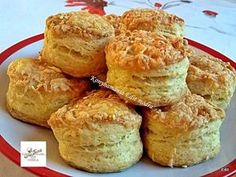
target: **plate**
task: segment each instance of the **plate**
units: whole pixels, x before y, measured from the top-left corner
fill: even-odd
[[[19,164],[20,160],[20,141],[46,141],[47,145],[47,167],[33,168],[28,166],[26,169],[41,176],[42,174],[46,176],[80,176],[84,177],[99,176],[103,175],[109,177],[118,177],[133,176],[137,177],[150,176],[161,176],[170,177],[179,176],[183,177],[194,176],[201,176],[205,175],[210,176],[218,176],[233,175],[236,171],[236,140],[235,136],[236,124],[236,94],[234,94],[230,105],[226,111],[226,117],[221,129],[221,144],[222,146],[221,151],[216,158],[188,168],[173,168],[163,167],[153,163],[153,162],[146,157],[143,157],[140,162],[125,171],[117,173],[99,174],[89,173],[75,169],[67,165],[60,157],[58,150],[58,145],[51,131],[50,130],[29,124],[27,124],[12,118],[8,113],[5,106],[6,93],[9,81],[6,74],[7,68],[10,62],[17,58],[24,57],[36,57],[41,49],[43,42],[43,33],[24,40],[12,46],[0,54],[0,134],[1,132],[0,141],[0,150],[7,156],[16,163]],[[214,50],[197,42],[188,39],[189,43],[197,52],[210,54],[221,59],[226,62],[230,62],[232,66],[236,68],[236,63],[225,56]]]

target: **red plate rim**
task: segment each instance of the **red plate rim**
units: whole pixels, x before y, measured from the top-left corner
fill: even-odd
[[[41,40],[45,37],[43,33],[36,35],[21,41],[13,45],[2,52],[0,54],[0,65],[10,56],[22,48],[33,43]],[[1,152],[18,165],[20,166],[20,153],[9,144],[7,142],[0,134],[0,152]],[[219,58],[225,62],[229,62],[236,70],[236,63],[224,55],[204,45],[190,39],[186,38],[188,41],[189,45],[193,46],[215,57]],[[236,172],[236,159],[233,161],[221,168],[204,176],[205,177],[215,177],[230,176],[235,174]],[[57,171],[50,169],[46,167],[21,167],[31,172],[40,176],[44,176],[63,177],[67,177],[68,175],[63,174]]]

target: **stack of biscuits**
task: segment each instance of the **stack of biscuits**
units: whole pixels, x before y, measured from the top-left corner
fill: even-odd
[[[53,132],[58,142],[60,155],[67,163],[76,168],[91,172],[116,172],[126,169],[139,161],[143,153],[143,149],[151,160],[163,166],[172,166],[187,167],[215,157],[220,152],[220,128],[225,116],[225,111],[233,95],[236,85],[236,72],[229,64],[211,56],[195,54],[184,38],[184,20],[176,16],[163,11],[150,9],[131,9],[120,16],[108,15],[103,17],[83,11],[62,13],[48,17],[46,24],[44,44],[38,59],[21,58],[14,61],[9,65],[7,73],[10,79],[7,95],[7,108],[12,116],[22,121],[50,128]],[[90,77],[99,81],[101,87],[97,88],[91,81]]]

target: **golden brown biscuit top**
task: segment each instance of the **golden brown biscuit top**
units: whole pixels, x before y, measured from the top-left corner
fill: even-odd
[[[53,92],[64,92],[68,91],[73,90],[81,92],[80,89],[83,90],[87,87],[88,89],[89,85],[88,82],[84,80],[82,80],[68,79],[61,71],[61,70],[55,67],[42,62],[37,59],[21,58],[14,61],[9,65],[7,75],[13,80],[12,82],[17,85],[24,85],[26,90],[27,89],[33,89],[38,91]]]
[[[109,55],[106,60],[113,60],[108,62],[108,66],[111,62],[121,67],[132,70],[137,71],[150,70],[156,68],[161,68],[172,64],[177,63],[184,59],[188,56],[186,48],[187,47],[183,44],[183,40],[171,38],[168,38],[162,35],[160,35],[155,32],[151,32],[139,30],[139,31],[127,32],[119,35],[112,39],[108,44],[105,49],[106,55]]]
[[[143,110],[146,119],[151,119],[162,123],[171,128],[181,129],[185,130],[198,128],[214,120],[219,119],[223,119],[225,115],[225,113],[223,109],[216,107],[216,106],[205,101],[204,98],[198,95],[194,94],[192,94],[189,92],[186,97],[182,100],[178,102],[178,103],[171,106],[164,107],[160,109],[152,110],[145,108],[144,111]]]
[[[114,14],[109,14],[111,15],[107,15],[103,17],[113,26],[115,30],[115,34],[117,35],[120,34],[120,25],[121,25],[120,21],[121,17]]]
[[[73,34],[77,36],[88,38],[95,38],[97,39],[105,37],[109,37],[114,35],[114,29],[112,25],[103,18],[100,16],[84,11],[77,11],[79,12],[61,13],[48,17],[46,21],[46,24],[47,28],[59,36],[65,36],[63,35]]]
[[[197,79],[208,80],[209,82],[211,81],[213,82],[209,83],[209,88],[210,86],[215,87],[213,86],[218,87],[226,86],[227,88],[228,83],[232,83],[233,81],[236,85],[236,72],[234,68],[228,63],[221,61],[221,60],[211,56],[207,55],[195,55],[189,58],[191,64],[188,73],[188,81],[194,80]]]
[[[121,18],[121,23],[125,26],[126,30],[132,30],[130,31],[137,30],[141,30],[152,31],[160,24],[168,26],[171,26],[177,24],[181,26],[185,25],[184,24],[184,20],[176,16],[160,10],[144,9],[133,9],[124,13]]]
[[[136,113],[133,108],[128,106],[116,95],[110,91],[106,90],[100,90],[91,93],[87,96],[70,104],[63,107],[56,112],[52,115],[49,122],[51,126],[56,127],[61,127],[66,125],[78,128],[83,128],[83,126],[86,126],[86,123],[91,123],[114,124],[120,124],[126,127],[132,127],[139,128],[142,120],[141,116]]]

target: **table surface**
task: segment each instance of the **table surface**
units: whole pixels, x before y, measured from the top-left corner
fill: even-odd
[[[188,1],[164,0],[108,0],[105,6],[99,6],[97,2],[102,0],[79,0],[80,3],[72,3],[78,1],[78,0],[71,0],[67,2],[63,0],[52,0],[48,1],[34,0],[1,0],[0,11],[0,17],[1,21],[0,30],[0,52],[4,51],[8,47],[26,38],[44,32],[45,20],[48,16],[61,12],[76,11],[82,8],[88,9],[90,11],[95,11],[101,14],[107,14],[114,13],[119,14],[131,8],[136,7],[159,8],[175,14],[181,17],[185,20],[186,26],[185,36],[193,40],[197,41],[218,51],[235,61],[236,61],[236,0],[187,0],[192,3],[185,3]],[[17,176],[35,176],[22,169],[6,158],[0,153],[0,176],[12,176],[12,174],[17,174]]]

